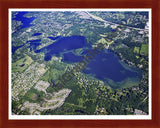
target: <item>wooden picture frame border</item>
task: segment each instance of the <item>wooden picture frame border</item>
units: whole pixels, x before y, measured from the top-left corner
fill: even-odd
[[[160,26],[159,24],[160,22],[159,18],[160,14],[160,1],[156,0],[136,0],[132,1],[126,0],[114,0],[110,1],[102,0],[75,0],[77,1],[71,0],[58,0],[60,1],[54,0],[51,1],[47,0],[41,1],[34,0],[30,1],[24,0],[16,0],[12,1],[8,0],[0,0],[0,77],[0,106],[0,128],[26,128],[31,127],[36,128],[41,128],[62,127],[60,128],[67,127],[120,127],[118,128],[125,127],[140,127],[145,128],[152,127],[156,128],[160,127],[160,86],[159,88],[160,82],[160,70],[159,66],[160,62],[160,56],[159,58],[160,52],[159,53],[160,44],[159,40],[160,32],[159,34]],[[151,8],[152,10],[152,119],[150,120],[8,120],[8,108],[9,110],[8,101],[8,82],[9,84],[8,73],[9,69],[8,68],[9,64],[8,61],[8,43],[9,39],[8,32],[8,22],[9,8]]]

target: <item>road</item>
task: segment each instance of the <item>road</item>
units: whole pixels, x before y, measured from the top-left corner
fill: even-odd
[[[115,23],[111,22],[108,21],[101,18],[97,16],[93,15],[87,11],[85,12],[94,19],[105,23],[108,23],[120,26],[132,29],[143,31],[148,31],[150,29],[143,29],[132,27],[127,26]]]

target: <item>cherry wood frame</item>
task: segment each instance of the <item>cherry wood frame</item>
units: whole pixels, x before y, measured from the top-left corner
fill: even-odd
[[[160,126],[160,79],[159,81],[160,75],[160,54],[159,50],[160,46],[160,41],[158,40],[160,35],[160,22],[159,18],[160,14],[160,0],[51,0],[39,0],[41,1],[35,0],[0,0],[0,128],[39,128],[44,128],[59,127],[63,128],[70,127],[77,127],[81,128],[88,127],[86,128],[93,127],[97,128],[102,127],[115,127],[122,128],[131,127],[154,128],[159,128]],[[9,8],[151,8],[152,10],[152,119],[150,120],[8,120],[8,108],[9,110],[8,101],[8,71],[9,71],[8,66],[9,66],[8,61],[8,31],[8,20]]]

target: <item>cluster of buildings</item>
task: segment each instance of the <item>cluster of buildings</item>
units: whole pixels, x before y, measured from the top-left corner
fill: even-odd
[[[63,105],[64,102],[66,98],[67,98],[71,91],[70,89],[62,89],[64,90],[60,90],[59,92],[51,94],[52,95],[51,99],[47,100],[46,98],[44,102],[41,107],[40,104],[36,103],[30,103],[29,101],[25,101],[22,106],[21,109],[22,111],[28,108],[29,109],[29,113],[32,115],[40,115],[40,114],[42,111],[50,109],[53,110]]]
[[[12,73],[12,98],[15,100],[19,100],[19,97],[24,96],[28,90],[30,90],[33,85],[36,84],[39,79],[46,71],[46,69],[45,69],[43,64],[35,63],[31,64],[23,73],[15,72],[17,73]]]

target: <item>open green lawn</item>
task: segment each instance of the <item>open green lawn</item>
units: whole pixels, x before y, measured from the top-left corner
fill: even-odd
[[[139,47],[135,47],[134,49],[134,53],[138,53],[139,55]]]
[[[144,55],[143,54],[146,56],[148,55],[148,44],[142,44],[140,52],[140,54]]]
[[[113,41],[107,42],[109,41],[107,41],[103,38],[102,38],[97,42],[100,43],[109,45],[113,43]]]
[[[22,72],[34,61],[30,58],[32,57],[26,56],[25,57],[19,60],[12,64],[12,71],[15,72]]]

